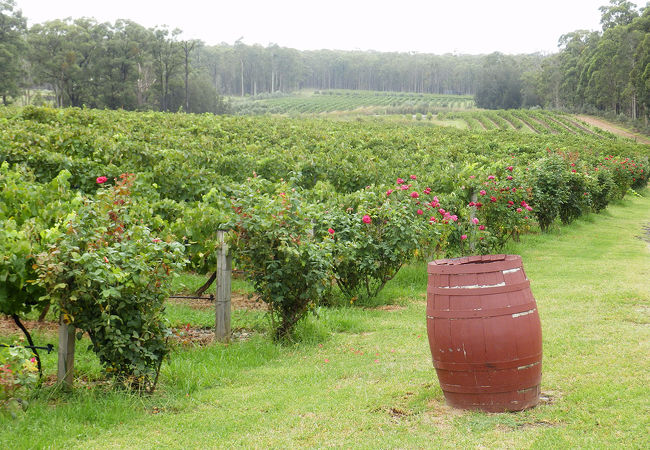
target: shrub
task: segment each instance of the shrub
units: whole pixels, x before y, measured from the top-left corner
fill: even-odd
[[[553,154],[537,160],[530,170],[530,181],[532,189],[532,196],[531,205],[540,227],[542,231],[546,231],[558,216],[561,204],[567,202],[569,195],[566,177],[565,161],[559,156]]]
[[[596,172],[590,176],[588,186],[592,210],[597,213],[605,209],[609,203],[614,198],[615,186],[614,181],[610,172],[604,170]]]
[[[89,199],[67,218],[59,233],[50,235],[48,250],[37,256],[36,265],[38,283],[48,291],[48,297],[57,301],[66,322],[80,330],[78,336],[87,331],[91,341],[90,348],[96,353],[107,372],[125,385],[150,392],[154,390],[162,361],[169,350],[167,343],[168,330],[163,319],[164,302],[169,292],[169,282],[174,271],[181,269],[184,263],[182,245],[172,241],[166,242],[154,236],[144,222],[147,217],[146,209],[137,207],[131,201],[132,175],[124,174],[114,186],[100,189],[95,199]]]
[[[230,242],[233,249],[233,257],[241,269],[247,272],[260,299],[268,304],[272,323],[274,339],[279,340],[290,337],[295,325],[312,309],[318,304],[327,288],[330,277],[332,238],[313,235],[313,223],[322,211],[316,206],[303,203],[300,195],[284,183],[276,185],[258,178],[253,178],[231,199],[236,215],[231,224],[233,231]]]
[[[8,347],[0,347],[0,410],[15,408],[15,405],[19,405],[24,409],[27,405],[26,401],[18,396],[21,391],[25,391],[35,387],[38,381],[38,373],[36,365],[36,360],[28,349],[16,344],[14,346]]]
[[[563,224],[568,224],[589,211],[591,207],[591,199],[589,193],[589,188],[587,176],[577,172],[566,173],[565,182],[566,180],[566,196],[564,200],[560,201],[558,215]]]
[[[42,240],[65,214],[78,203],[78,197],[71,193],[68,186],[69,172],[64,171],[47,184],[36,183],[32,174],[23,168],[17,167],[11,169],[5,161],[0,166],[0,313],[11,316],[16,323],[20,324],[20,317],[34,310],[42,310],[49,307],[49,302],[43,298],[46,290],[32,282],[36,279],[34,255],[42,250]],[[20,325],[30,345],[32,340],[28,330]],[[34,348],[33,352],[37,359],[39,371],[41,367],[38,352]]]
[[[441,209],[439,201],[428,188],[418,191],[416,186],[399,178],[397,187],[384,191],[366,189],[347,196],[331,205],[327,214],[318,229],[318,234],[332,233],[335,245],[333,252],[333,267],[334,277],[341,291],[352,300],[359,297],[371,298],[377,295],[389,280],[395,276],[403,265],[420,252],[428,250],[435,252],[445,247],[446,239],[450,231],[448,224],[458,218]]]
[[[485,227],[485,243],[481,242],[479,247],[482,252],[500,251],[510,238],[518,239],[518,235],[528,230],[530,226],[530,218],[533,213],[533,208],[528,204],[531,200],[531,192],[525,185],[522,175],[519,170],[512,166],[505,166],[504,164],[494,170],[493,175],[472,179],[477,181],[470,183],[472,189],[476,194],[476,201],[470,201],[467,206],[476,208],[477,225]]]

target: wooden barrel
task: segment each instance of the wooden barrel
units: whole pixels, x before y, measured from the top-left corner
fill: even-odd
[[[452,407],[497,412],[521,410],[535,406],[539,402],[541,375],[542,349],[541,326],[536,304],[519,255],[485,255],[453,259],[436,260],[428,264],[427,313],[427,332],[434,366],[447,402]]]

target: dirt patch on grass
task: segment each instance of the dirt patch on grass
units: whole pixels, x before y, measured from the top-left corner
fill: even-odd
[[[530,429],[559,427],[564,425],[564,423],[559,421],[539,420],[528,422],[521,422],[514,425],[501,424],[497,424],[495,427],[496,430],[500,432],[507,433],[515,431],[525,430]]]
[[[184,347],[200,347],[209,345],[215,342],[215,331],[213,327],[205,327],[201,328],[188,326],[173,329],[171,337],[172,341]],[[240,328],[232,331],[231,336],[231,341],[245,341],[251,338],[256,333],[252,330]]]
[[[247,294],[233,293],[231,296],[231,308],[237,310],[268,310],[268,306],[257,297],[251,297]],[[194,309],[202,310],[215,308],[214,299],[213,297],[206,296],[201,298],[176,298],[172,297],[167,300],[171,303],[188,306]]]
[[[433,399],[427,403],[427,409],[423,414],[423,421],[433,425],[441,429],[451,429],[453,421],[457,418],[465,415],[467,411],[451,407],[445,403],[444,399]]]
[[[514,429],[524,429],[545,428],[562,426],[563,424],[562,422],[556,421],[540,420],[531,422],[518,424]]]
[[[406,307],[405,306],[397,305],[382,305],[371,309],[386,311],[394,311],[406,309]]]
[[[650,243],[650,223],[648,223],[648,224],[642,227],[642,233],[640,237],[639,235],[639,238],[649,243]]]
[[[552,405],[556,403],[562,396],[563,395],[559,392],[555,391],[543,391],[540,393],[539,404],[542,405]]]
[[[638,142],[643,144],[650,145],[650,138],[637,134],[619,127],[618,126],[604,120],[590,116],[582,115],[577,115],[576,117],[581,120],[593,126],[597,127],[614,134],[620,136],[632,139]]]
[[[21,319],[21,321],[27,330],[31,332],[35,330],[50,332],[56,332],[58,329],[58,323],[49,321],[39,322],[35,320],[29,320]],[[0,335],[10,335],[18,333],[22,336],[23,334],[21,330],[16,325],[12,318],[4,315],[0,315]]]

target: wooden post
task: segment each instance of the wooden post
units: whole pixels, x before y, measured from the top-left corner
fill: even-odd
[[[73,384],[74,374],[74,362],[75,340],[75,329],[64,321],[62,313],[59,320],[58,367],[57,377],[58,382],[62,384],[65,389],[71,389]]]
[[[231,284],[232,258],[229,253],[227,244],[225,242],[225,237],[226,231],[220,230],[217,232],[220,245],[217,251],[217,288],[215,304],[216,304],[215,333],[216,340],[220,342],[229,342],[231,333]]]

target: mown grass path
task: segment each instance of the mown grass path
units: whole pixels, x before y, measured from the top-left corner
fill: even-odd
[[[605,120],[593,116],[583,115],[576,115],[577,118],[591,125],[612,133],[616,135],[629,138],[643,144],[650,145],[650,138],[647,137],[640,134],[629,131],[620,126],[614,124]]]
[[[452,410],[446,406],[433,369],[426,336],[425,305],[426,269],[424,262],[407,268],[387,288],[384,299],[394,301],[395,307],[323,309],[319,320],[309,320],[300,330],[304,340],[299,345],[279,346],[260,336],[244,342],[176,352],[164,370],[161,389],[151,398],[140,398],[120,393],[78,389],[72,396],[50,401],[36,400],[24,416],[11,420],[2,417],[0,447],[133,448],[280,448],[303,447],[410,448],[648,448],[650,420],[650,246],[640,238],[650,220],[650,196],[628,199],[599,215],[594,215],[544,235],[527,235],[508,252],[521,254],[542,319],[544,351],[542,389],[544,400],[538,407],[521,413],[489,414]]]

